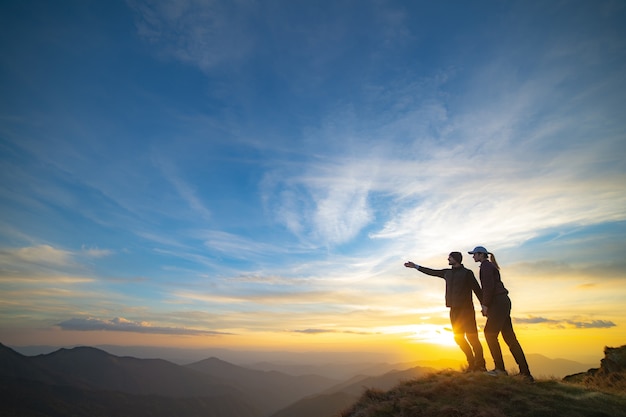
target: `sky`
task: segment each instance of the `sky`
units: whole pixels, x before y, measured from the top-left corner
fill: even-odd
[[[465,265],[478,275],[478,266],[466,252],[481,244],[495,254],[511,298],[514,327],[525,352],[576,360],[602,357],[603,347],[626,344],[626,26],[626,3],[619,1],[461,1],[335,0],[331,1],[241,0],[68,0],[60,1],[2,1],[0,8],[0,343],[11,346],[63,346],[103,344],[300,351],[381,352],[381,357],[412,358],[463,357],[451,335],[443,281],[402,266],[407,259],[432,268],[446,268],[449,251],[462,251]],[[486,320],[477,312],[480,330]]]

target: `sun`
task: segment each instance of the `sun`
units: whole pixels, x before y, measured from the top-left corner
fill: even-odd
[[[404,325],[388,327],[383,330],[384,333],[391,334],[402,334],[407,339],[415,343],[424,343],[447,347],[456,346],[452,330],[448,327],[442,325],[430,324],[412,324],[408,325]]]
[[[433,344],[443,346],[456,346],[452,330],[444,326],[427,324],[416,325],[416,328],[414,335],[410,339],[417,342]]]

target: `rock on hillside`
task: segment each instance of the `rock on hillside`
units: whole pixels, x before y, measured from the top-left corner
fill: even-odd
[[[601,360],[601,365],[600,372],[608,374],[622,372],[626,372],[626,345],[617,348],[605,347],[604,354],[605,352],[605,358]]]
[[[626,345],[617,348],[609,347],[605,347],[604,352],[605,356],[601,361],[599,368],[592,368],[585,372],[569,375],[563,378],[565,382],[582,384],[586,386],[598,388],[620,393],[626,393]]]

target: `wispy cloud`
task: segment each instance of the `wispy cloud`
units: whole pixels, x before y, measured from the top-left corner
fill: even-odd
[[[205,221],[211,218],[211,213],[202,200],[197,190],[186,181],[184,181],[174,163],[170,160],[163,157],[155,157],[153,159],[154,164],[158,167],[166,181],[170,183],[185,203],[193,210],[194,214],[200,216],[203,221]]]
[[[109,256],[115,253],[111,250],[107,249],[102,249],[95,247],[87,247],[83,246],[82,249],[82,253],[89,257],[94,258],[101,258]]]
[[[231,233],[220,231],[208,231],[200,235],[205,239],[204,243],[209,250],[225,253],[238,258],[249,258],[251,255],[256,257],[261,256],[265,257],[274,255],[278,253],[286,253],[286,248],[273,245],[260,240],[255,240]]]
[[[83,262],[87,259],[98,259],[112,255],[113,251],[106,249],[88,248],[83,245],[80,250],[74,251],[59,248],[45,244],[16,248],[6,248],[0,249],[0,279],[6,279],[20,275],[23,282],[33,279],[43,281],[55,280],[62,282],[69,280],[76,282],[85,280],[87,276]],[[73,277],[72,276],[76,271],[81,271]]]
[[[365,166],[339,160],[324,165],[316,164],[304,168],[312,170],[299,175],[288,174],[288,183],[276,184],[280,190],[274,203],[278,220],[291,230],[297,236],[316,245],[327,245],[334,246],[351,240],[374,219],[373,211],[368,202],[368,194],[369,190],[368,175],[363,175]],[[265,187],[270,184],[266,180]]]
[[[118,317],[109,320],[93,318],[73,318],[57,324],[62,330],[83,331],[107,331],[128,332],[148,334],[183,335],[226,335],[231,333],[227,333],[216,331],[202,330],[186,328],[153,326],[151,323],[133,321]]]
[[[69,251],[55,248],[49,245],[40,245],[15,249],[11,248],[7,248],[0,250],[0,263],[5,265],[20,262],[37,265],[59,267],[72,265],[73,261],[73,254]]]
[[[367,335],[378,334],[374,332],[363,332],[344,330],[325,329],[313,328],[307,329],[288,330],[288,332],[305,334],[312,335],[331,333],[355,334],[360,335]]]
[[[444,244],[472,246],[479,241],[502,247],[517,245],[537,236],[549,228],[623,220],[626,195],[617,191],[625,178],[612,151],[621,141],[609,126],[582,128],[574,121],[588,112],[583,107],[565,115],[558,113],[548,120],[538,116],[546,105],[565,93],[555,88],[551,77],[539,78],[530,85],[523,81],[508,86],[506,92],[493,92],[492,102],[477,108],[452,107],[440,97],[445,86],[433,89],[425,99],[408,104],[414,108],[392,115],[397,119],[383,120],[380,115],[366,112],[344,122],[353,126],[339,130],[321,125],[315,133],[308,133],[319,143],[329,144],[325,157],[292,167],[290,163],[283,165],[284,172],[266,177],[266,200],[279,202],[274,208],[277,218],[298,236],[336,245],[347,243],[367,228],[372,238],[419,239],[429,242],[415,249],[433,252],[436,237],[444,236]],[[432,102],[438,103],[443,113],[438,118],[426,117],[437,128],[427,133],[420,130],[421,120],[418,116],[432,109]],[[489,219],[490,228],[482,226],[483,219]],[[386,128],[367,130],[378,123]],[[591,84],[586,87],[593,91],[598,86]],[[396,100],[399,94],[390,94]]]
[[[95,278],[87,276],[74,276],[68,275],[46,274],[21,275],[3,272],[4,273],[0,273],[0,281],[7,283],[12,283],[16,285],[26,285],[30,284],[43,285],[57,284],[58,285],[73,285],[83,283],[87,283],[96,282]]]
[[[513,319],[515,323],[526,324],[546,324],[554,328],[577,328],[581,329],[598,328],[609,328],[618,326],[614,322],[607,320],[590,320],[586,321],[571,319],[551,319],[543,317],[533,317],[523,318],[515,317]]]

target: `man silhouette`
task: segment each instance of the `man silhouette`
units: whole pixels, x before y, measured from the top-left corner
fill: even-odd
[[[451,252],[448,257],[449,269],[436,270],[421,266],[409,261],[403,265],[408,268],[414,268],[427,275],[443,278],[446,283],[445,300],[446,306],[450,308],[450,319],[454,335],[454,339],[466,356],[468,363],[467,371],[486,371],[482,345],[479,340],[472,297],[472,291],[477,297],[482,302],[482,291],[472,271],[464,267],[462,263],[462,254],[458,252]]]

